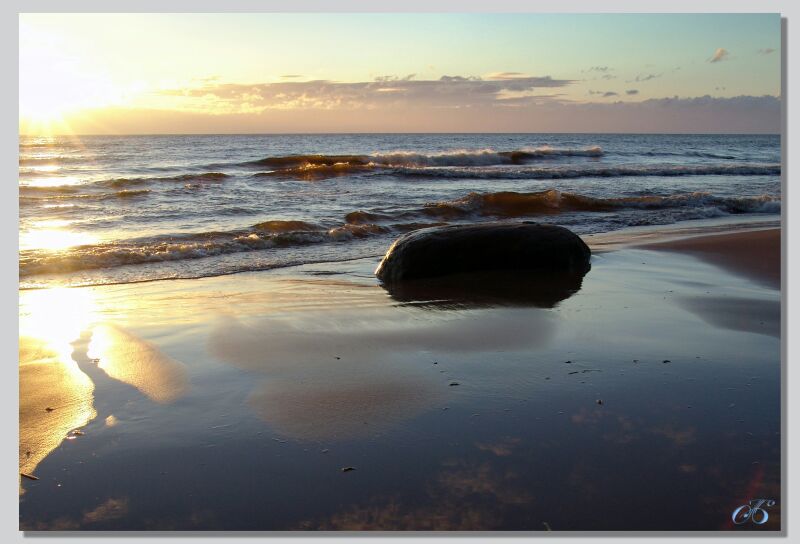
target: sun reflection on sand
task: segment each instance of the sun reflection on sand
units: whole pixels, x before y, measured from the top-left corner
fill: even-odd
[[[69,431],[87,424],[96,414],[92,404],[94,385],[88,376],[82,372],[71,356],[73,349],[72,345],[91,321],[94,310],[94,302],[90,290],[58,289],[27,292],[20,296],[19,381],[20,402],[19,406],[20,448],[19,471],[30,475],[41,460],[59,445]]]
[[[97,361],[98,366],[111,378],[127,383],[155,402],[167,404],[172,402],[184,394],[188,387],[186,369],[184,365],[160,352],[156,347],[117,326],[108,324],[100,324],[93,329],[88,355]]]
[[[19,302],[19,422],[20,426],[19,455],[19,471],[31,475],[39,463],[61,444],[70,431],[86,425],[98,415],[94,406],[95,384],[73,358],[73,352],[92,335],[89,347],[91,356],[98,359],[98,367],[112,378],[130,384],[155,402],[170,403],[187,390],[187,379],[184,365],[166,356],[150,344],[117,326],[99,323],[108,314],[108,303],[98,299],[94,289],[80,288],[54,288],[21,292]],[[114,425],[116,419],[106,419],[106,425]]]

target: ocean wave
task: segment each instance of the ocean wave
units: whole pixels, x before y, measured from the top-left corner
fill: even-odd
[[[647,156],[687,156],[701,158],[706,158],[728,160],[733,160],[741,158],[734,155],[692,150],[674,151],[659,151],[655,150],[653,151],[633,152],[628,154]]]
[[[393,171],[395,175],[411,177],[446,178],[503,179],[568,179],[588,177],[672,177],[714,175],[721,176],[746,175],[781,175],[781,168],[780,164],[758,164],[752,165],[730,164],[700,165],[671,165],[592,166],[536,167],[508,168],[412,168]]]
[[[20,252],[20,278],[41,274],[72,272],[150,263],[196,259],[218,255],[337,241],[362,236],[369,230],[366,226],[354,228],[347,226],[331,229],[305,221],[273,220],[258,223],[248,228],[229,231],[214,231],[175,235],[160,236],[72,247],[68,250],[53,252],[49,251],[29,250]],[[379,232],[385,227],[376,227]]]
[[[50,193],[63,194],[78,193],[82,191],[91,191],[99,187],[105,187],[115,189],[161,182],[174,182],[178,183],[193,182],[210,182],[221,181],[231,176],[228,174],[217,172],[207,172],[196,174],[184,174],[172,176],[148,177],[114,178],[77,183],[73,181],[59,185],[56,178],[52,178],[53,183],[46,185],[35,185],[25,184],[19,185],[20,194],[45,194]]]
[[[32,195],[55,194],[75,194],[80,192],[80,187],[73,184],[63,185],[19,185],[19,195]]]
[[[64,251],[28,250],[20,252],[20,277],[117,267],[128,265],[195,259],[225,254],[327,243],[341,243],[356,239],[401,233],[416,229],[447,224],[452,221],[488,219],[509,219],[525,217],[542,217],[570,213],[605,212],[627,212],[629,216],[610,219],[622,221],[627,225],[654,224],[667,221],[672,213],[681,213],[681,219],[745,213],[780,213],[781,199],[768,195],[741,197],[723,197],[704,192],[682,193],[665,196],[630,196],[611,198],[600,198],[550,189],[546,191],[527,193],[510,192],[470,193],[460,199],[430,203],[420,208],[396,211],[361,210],[348,213],[343,224],[330,226],[297,219],[265,220],[243,229],[151,237],[73,247]],[[131,197],[142,191],[121,191]]]
[[[502,217],[519,217],[558,214],[568,212],[607,212],[624,209],[659,210],[673,208],[714,208],[723,213],[733,214],[742,213],[780,213],[780,199],[767,195],[748,197],[722,197],[703,192],[685,193],[667,196],[642,196],[611,198],[598,198],[551,189],[546,191],[530,193],[505,192],[485,193],[471,193],[460,199],[429,204],[420,210],[422,215],[447,218],[471,215]]]
[[[324,227],[310,222],[295,220],[270,220],[253,225],[252,229],[261,232],[279,233],[292,232],[310,232],[324,230]]]
[[[28,186],[19,186],[20,192],[19,201],[20,205],[30,206],[46,202],[55,202],[75,200],[82,201],[98,201],[118,199],[126,199],[145,196],[152,192],[148,189],[125,189],[117,191],[94,193],[80,193],[78,188],[71,186],[58,186],[50,187]]]
[[[240,166],[268,167],[276,170],[260,173],[266,175],[283,173],[288,174],[321,168],[342,169],[409,167],[483,166],[524,164],[539,159],[562,157],[599,157],[603,155],[603,150],[597,146],[575,149],[544,147],[526,148],[509,151],[498,151],[491,149],[469,150],[454,150],[445,152],[424,154],[416,152],[400,151],[360,155],[356,154],[335,155],[309,154],[268,157],[258,160],[241,163]]]
[[[551,189],[545,191],[525,193],[508,191],[483,193],[472,192],[461,198],[427,204],[421,208],[389,212],[365,211],[361,210],[349,213],[344,217],[348,224],[391,224],[401,221],[405,222],[422,218],[430,218],[447,221],[481,217],[510,218],[556,215],[572,212],[612,212],[622,210],[662,210],[680,208],[705,209],[704,215],[714,214],[712,209],[721,214],[764,213],[780,213],[781,199],[768,195],[745,197],[723,197],[701,192],[683,193],[666,196],[636,196],[612,198],[601,198]],[[396,224],[395,231],[402,227]]]
[[[114,178],[95,182],[94,185],[114,187],[122,187],[134,185],[163,182],[179,182],[202,181],[221,181],[231,176],[221,172],[206,172],[197,174],[184,174],[172,176],[143,177],[121,178]]]
[[[577,154],[579,150],[540,150],[538,154],[528,151],[498,152],[489,151],[460,154],[454,153],[441,156],[410,154],[394,154],[377,157],[359,156],[323,156],[309,155],[269,158],[259,162],[260,166],[272,166],[273,170],[258,172],[253,176],[312,181],[356,174],[369,173],[392,175],[409,178],[509,179],[569,179],[589,177],[671,177],[711,175],[720,176],[745,175],[781,175],[781,164],[758,164],[724,163],[688,165],[684,164],[641,164],[619,165],[591,164],[551,165],[531,164],[532,159],[538,156],[548,156],[557,152]]]
[[[92,157],[77,155],[48,155],[44,156],[20,156],[18,162],[19,166],[45,166],[49,165],[56,166],[68,163],[71,164],[86,163],[92,161]]]

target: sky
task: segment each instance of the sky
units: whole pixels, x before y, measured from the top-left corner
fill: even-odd
[[[75,133],[80,134],[382,132],[780,132],[781,50],[780,20],[778,14],[562,14],[229,14],[20,14],[19,104],[21,134]]]

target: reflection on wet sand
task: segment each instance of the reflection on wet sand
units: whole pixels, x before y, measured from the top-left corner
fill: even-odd
[[[490,530],[502,528],[505,516],[511,511],[520,512],[531,509],[534,498],[517,473],[488,462],[470,462],[462,460],[447,460],[426,491],[426,499],[421,506],[418,500],[412,505],[405,504],[399,497],[384,498],[377,497],[368,504],[352,507],[319,522],[307,521],[300,526],[306,529],[358,531],[369,530],[433,530],[437,531],[468,530]],[[545,530],[545,526],[531,528]]]
[[[681,306],[695,314],[708,323],[714,326],[731,330],[756,333],[780,338],[781,315],[780,301],[734,297],[682,297],[677,301]]]
[[[246,324],[232,317],[220,318],[209,339],[209,351],[221,360],[240,368],[261,373],[265,381],[249,396],[248,403],[258,415],[282,434],[303,439],[343,438],[366,433],[402,421],[422,412],[444,396],[447,384],[440,373],[409,364],[402,364],[403,359],[413,352],[450,353],[529,349],[545,343],[551,338],[555,325],[554,316],[545,313],[517,310],[499,310],[490,313],[464,312],[456,318],[434,318],[427,312],[409,311],[330,312],[326,315],[289,320],[266,319]]]
[[[550,313],[516,309],[501,309],[491,312],[462,312],[454,317],[443,314],[432,315],[425,312],[398,312],[390,311],[357,312],[341,311],[287,320],[277,318],[259,320],[245,323],[232,316],[220,316],[209,338],[209,349],[217,357],[240,368],[267,372],[294,371],[308,360],[318,357],[328,360],[344,353],[375,358],[377,345],[383,354],[401,351],[440,351],[468,353],[537,348],[549,342],[556,330],[557,317]]]
[[[376,431],[408,418],[428,408],[433,400],[440,396],[430,385],[406,379],[381,382],[371,382],[360,376],[350,381],[344,380],[313,384],[299,382],[266,380],[248,397],[248,403],[258,416],[283,435],[301,439],[344,439]]]
[[[111,521],[121,519],[128,515],[129,509],[129,501],[127,497],[112,497],[97,505],[95,508],[85,511],[81,517],[77,517],[63,516],[50,521],[41,520],[31,525],[27,525],[21,528],[27,531],[72,531],[93,528],[92,525]]]
[[[91,380],[80,370],[75,362],[50,348],[43,340],[29,337],[20,337],[20,362],[19,373],[20,385],[19,424],[20,428],[19,449],[19,471],[31,475],[38,464],[58,446],[71,430],[86,425],[96,414],[92,404],[94,386]]]
[[[502,306],[551,308],[581,290],[583,274],[548,274],[531,272],[497,271],[488,271],[475,273],[450,275],[442,277],[408,280],[383,286],[394,300],[404,303],[416,303],[426,308],[445,309],[461,309]]]
[[[91,321],[94,311],[94,300],[90,290],[57,288],[32,291],[20,295],[19,328],[19,391],[20,395],[19,412],[20,437],[19,444],[19,472],[29,474],[34,472],[38,464],[58,446],[70,431],[85,425],[96,416],[92,403],[94,386],[90,378],[80,370],[71,357],[73,349],[72,343],[80,337],[81,332]]]
[[[88,354],[90,358],[96,359],[98,366],[110,377],[133,386],[153,401],[160,403],[171,403],[186,392],[188,385],[186,369],[183,364],[161,353],[156,347],[115,325],[104,324],[96,326],[93,330]]]

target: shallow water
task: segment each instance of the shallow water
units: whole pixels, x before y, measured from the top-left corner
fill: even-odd
[[[717,135],[516,135],[512,134],[422,135],[139,136],[62,138],[21,138],[19,174],[20,234],[20,278],[22,287],[115,283],[168,278],[209,276],[292,265],[380,255],[391,240],[406,231],[437,224],[525,218],[564,225],[581,234],[605,232],[636,225],[664,225],[693,219],[756,215],[777,219],[780,212],[780,136]]]
[[[393,298],[373,279],[374,258],[212,278],[61,290],[23,291],[20,300],[21,344],[46,344],[56,361],[92,384],[90,421],[68,440],[66,426],[52,427],[52,439],[33,452],[37,481],[21,481],[20,522],[24,529],[299,529],[708,530],[729,528],[732,510],[752,498],[780,498],[780,321],[756,318],[779,313],[779,293],[686,256],[632,249],[594,255],[593,267],[576,293],[550,308],[455,300],[450,304]],[[63,406],[47,414],[20,412],[23,437],[27,422],[61,417]],[[759,307],[749,321],[721,319],[733,309]],[[763,530],[780,528],[780,504],[775,505]],[[70,322],[74,327],[53,337],[53,322]],[[69,407],[86,406],[83,388]]]

